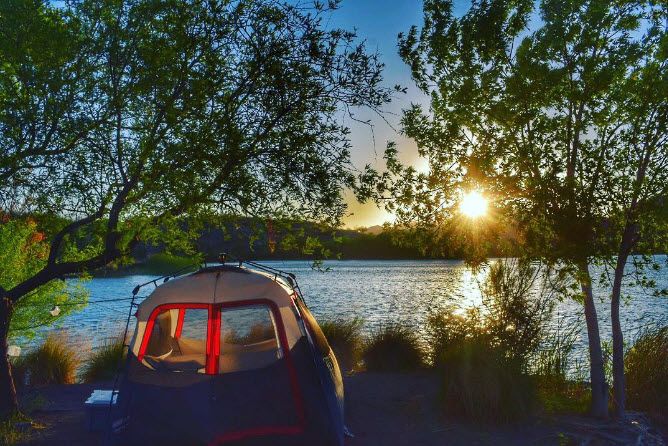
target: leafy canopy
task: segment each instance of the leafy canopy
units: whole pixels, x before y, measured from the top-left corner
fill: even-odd
[[[664,6],[635,1],[574,0],[569,2],[542,0],[534,15],[534,1],[477,0],[463,17],[455,17],[451,0],[425,1],[423,26],[400,36],[400,53],[421,89],[431,98],[428,110],[416,104],[403,112],[403,131],[417,142],[420,154],[429,160],[429,170],[424,174],[398,164],[394,145],[387,150],[388,172],[366,174],[375,180],[376,189],[367,189],[369,196],[390,200],[403,223],[410,227],[438,227],[448,238],[459,235],[471,246],[470,256],[484,255],[486,241],[500,236],[529,255],[554,260],[576,261],[587,257],[610,258],[616,254],[626,225],[635,225],[637,250],[650,253],[666,248],[666,197],[668,193],[668,115],[667,10]],[[456,208],[461,190],[481,188],[492,201],[491,221],[462,226]],[[426,239],[439,242],[433,235]]]

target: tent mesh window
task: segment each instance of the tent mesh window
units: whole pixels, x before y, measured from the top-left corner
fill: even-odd
[[[220,351],[218,373],[226,373],[263,368],[275,362],[282,357],[277,336],[276,325],[269,307],[262,305],[247,306],[221,309]]]
[[[206,365],[208,310],[204,309],[187,309],[183,308],[178,310],[172,309],[161,310],[155,320],[144,357],[146,363],[156,370],[165,370],[179,372],[203,373]]]

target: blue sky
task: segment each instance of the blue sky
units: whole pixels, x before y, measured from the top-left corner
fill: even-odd
[[[382,157],[387,141],[396,141],[399,145],[401,161],[421,167],[425,165],[424,160],[419,160],[414,142],[398,134],[399,127],[398,122],[402,108],[409,106],[411,102],[427,103],[425,96],[415,87],[411,79],[410,71],[397,54],[397,36],[399,32],[407,32],[412,25],[422,25],[422,0],[343,0],[340,9],[333,13],[330,20],[330,26],[351,30],[355,28],[360,39],[366,40],[368,48],[379,52],[385,65],[384,77],[387,86],[398,84],[408,88],[407,94],[398,96],[386,109],[386,118],[392,126],[370,112],[359,112],[359,118],[372,120],[373,130],[367,126],[351,123],[352,161],[358,168],[362,168],[368,163],[382,169]],[[382,223],[391,219],[391,215],[369,203],[362,205],[356,202],[351,194],[347,194],[350,214],[343,220],[347,227],[370,226]],[[455,14],[463,14],[470,5],[470,1],[457,1],[455,5]]]

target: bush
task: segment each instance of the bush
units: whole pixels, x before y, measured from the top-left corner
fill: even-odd
[[[546,323],[550,320],[555,299],[553,284],[547,279],[549,272],[539,265],[514,259],[500,260],[491,265],[487,279],[481,288],[483,302],[485,331],[491,336],[493,342],[508,356],[518,360],[525,366],[530,357],[535,354],[546,334]]]
[[[627,403],[630,408],[646,411],[658,416],[668,417],[668,409],[668,326],[662,328],[646,330],[638,339],[626,355],[625,361],[626,371]]]
[[[77,368],[79,363],[79,359],[74,351],[68,345],[67,340],[63,337],[49,335],[45,340],[43,344],[31,351],[23,357],[19,358],[14,367],[14,375],[19,383],[28,384],[23,381],[26,375],[29,374],[29,384],[36,386],[55,384],[71,384],[75,382]]]
[[[427,327],[427,337],[430,349],[430,358],[441,378],[441,396],[445,412],[450,415],[456,416],[479,422],[501,423],[521,420],[531,414],[535,405],[536,395],[534,382],[525,369],[525,364],[519,359],[508,353],[487,330],[481,313],[476,309],[472,309],[465,313],[446,311],[429,316]]]
[[[510,359],[498,348],[493,347],[479,339],[466,340],[458,345],[454,345],[440,355],[439,363],[443,366],[438,368],[442,379],[441,395],[446,413],[479,422],[503,423],[521,420],[531,414],[534,407],[535,395],[534,386],[530,377],[523,371],[521,363],[515,359]]]
[[[561,350],[541,351],[546,335],[545,327],[552,314],[555,289],[548,279],[549,273],[541,265],[515,260],[501,260],[492,265],[487,278],[481,287],[483,305],[463,311],[457,308],[448,308],[429,316],[427,325],[428,355],[430,361],[442,377],[442,395],[446,411],[451,414],[483,422],[508,422],[520,420],[530,415],[536,405],[537,384],[549,383],[545,388],[550,396],[555,387],[551,380],[558,382],[560,390],[564,390],[566,363]],[[535,379],[530,373],[538,373],[535,367],[543,367],[544,379]]]
[[[120,363],[125,355],[124,343],[122,337],[118,338],[105,344],[93,352],[86,360],[82,372],[81,377],[83,381],[88,383],[98,381],[105,381],[114,379]]]
[[[367,370],[374,371],[400,371],[415,370],[424,366],[423,352],[420,346],[418,337],[414,329],[410,327],[393,324],[384,327],[374,333],[364,347],[363,357]]]
[[[362,339],[361,332],[362,320],[355,318],[350,320],[338,319],[321,322],[320,326],[343,369],[348,370],[354,369],[360,358]]]

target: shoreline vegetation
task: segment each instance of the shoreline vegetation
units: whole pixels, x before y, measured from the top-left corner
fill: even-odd
[[[141,241],[131,251],[130,258],[122,262],[91,271],[94,276],[119,276],[137,274],[167,274],[188,266],[208,262],[217,262],[221,253],[225,252],[236,258],[262,261],[273,260],[299,260],[320,262],[330,260],[466,260],[468,247],[461,244],[460,240],[441,240],[438,250],[431,250],[422,243],[415,243],[418,238],[425,236],[418,230],[413,231],[388,225],[351,229],[337,229],[326,225],[300,221],[268,221],[235,216],[225,216],[216,221],[210,220],[194,222],[180,221],[184,231],[189,231],[189,225],[198,228],[188,249],[180,249],[164,244]],[[520,257],[521,253],[509,250],[510,243],[501,243],[494,249],[489,249],[487,254],[489,258]],[[656,252],[651,255],[666,255],[666,252]]]
[[[513,426],[515,438],[498,444],[517,444],[523,434],[536,435],[536,428],[548,432],[558,444],[582,444],[583,439],[597,439],[618,444],[643,438],[641,444],[660,444],[668,431],[667,407],[668,395],[668,327],[646,330],[629,349],[627,367],[630,414],[627,419],[601,423],[587,415],[590,393],[584,374],[570,375],[566,372],[572,365],[568,336],[542,338],[536,352],[523,360],[511,355],[507,349],[521,350],[526,346],[515,343],[502,343],[490,333],[490,323],[480,325],[477,316],[442,313],[428,320],[429,338],[422,344],[408,325],[390,324],[367,335],[362,333],[360,320],[335,319],[323,321],[322,327],[338,358],[346,379],[346,402],[357,429],[371,429],[369,415],[356,405],[369,403],[361,395],[382,390],[384,398],[394,401],[408,399],[405,404],[422,406],[419,412],[411,415],[415,422],[422,423],[435,417],[441,423],[446,422],[459,438],[473,438],[485,431],[502,433],[505,425]],[[107,385],[113,380],[122,352],[120,339],[112,340],[86,356],[69,348],[64,340],[51,335],[42,345],[15,364],[16,379],[25,415],[4,424],[0,429],[0,444],[47,444],[51,441],[61,440],[59,430],[69,423],[69,435],[87,435],[82,417],[73,426],[66,410],[48,408],[79,406],[81,402],[68,401],[75,395],[85,396],[93,387]],[[405,388],[426,387],[424,394],[405,396]],[[392,418],[392,413],[384,414],[379,406],[376,416],[385,419]],[[444,329],[455,335],[443,339]],[[646,364],[652,365],[650,374]]]

